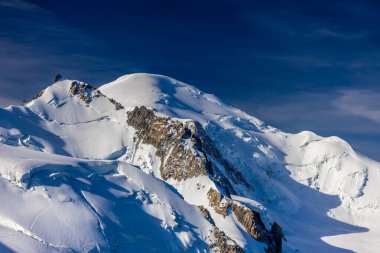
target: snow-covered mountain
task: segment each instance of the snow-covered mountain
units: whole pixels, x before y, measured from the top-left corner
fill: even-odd
[[[380,164],[357,153],[344,141],[336,137],[325,138],[307,131],[296,134],[284,133],[241,111],[225,104],[213,95],[206,94],[194,87],[164,76],[148,74],[134,74],[124,76],[97,89],[82,82],[70,80],[59,81],[48,87],[26,105],[0,108],[0,183],[2,204],[0,208],[0,252],[272,252],[345,252],[376,253],[380,247]]]

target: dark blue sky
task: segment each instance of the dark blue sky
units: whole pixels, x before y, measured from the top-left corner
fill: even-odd
[[[78,79],[97,85],[110,81],[126,73],[147,72],[164,74],[196,86],[205,91],[213,94],[276,127],[289,132],[311,130],[323,136],[336,135],[349,141],[354,148],[365,154],[380,160],[380,14],[380,2],[374,1],[276,1],[73,1],[38,1],[0,0],[0,105],[19,103],[24,98],[29,99],[39,90],[47,86],[57,72],[70,79]]]

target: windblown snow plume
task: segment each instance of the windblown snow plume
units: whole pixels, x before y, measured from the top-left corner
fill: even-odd
[[[0,252],[245,252],[249,253],[312,252],[349,252],[376,253],[380,247],[380,164],[357,153],[344,141],[336,137],[325,138],[307,131],[296,134],[284,133],[241,111],[225,104],[213,95],[206,94],[194,87],[164,76],[148,74],[134,74],[124,76],[97,89],[88,84],[73,80],[61,80],[48,87],[23,106],[11,106],[0,109],[0,198],[3,204],[0,208]]]

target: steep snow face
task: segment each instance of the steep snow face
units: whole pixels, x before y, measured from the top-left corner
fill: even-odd
[[[0,236],[5,252],[9,251],[62,252],[114,251],[151,252],[161,249],[166,252],[193,252],[222,251],[232,245],[245,252],[264,252],[268,244],[253,239],[245,229],[251,221],[242,219],[258,212],[265,227],[269,230],[274,221],[281,224],[284,237],[283,252],[376,252],[380,245],[380,194],[378,190],[380,179],[380,164],[358,154],[344,141],[336,137],[324,138],[307,131],[296,134],[284,133],[241,111],[225,104],[213,95],[206,94],[194,87],[165,76],[146,74],[131,74],[102,86],[97,90],[78,81],[63,80],[47,87],[40,96],[23,107],[13,106],[0,110],[0,185],[4,202],[15,199],[9,206],[0,207]],[[156,115],[163,118],[161,128],[177,126],[192,126],[199,122],[212,149],[203,148],[185,134],[179,139],[179,147],[193,158],[206,157],[204,162],[220,172],[214,174],[203,174],[179,180],[161,175],[162,168],[174,155],[170,140],[177,133],[171,130],[163,136],[167,150],[161,150],[160,141],[145,141],[152,132],[128,124],[129,114],[137,106],[145,106],[154,110]],[[233,195],[226,194],[222,189],[227,180],[235,191]],[[239,174],[247,184],[234,179]],[[216,243],[219,248],[209,248]]]
[[[295,243],[297,249],[306,252],[319,252],[323,250],[345,253],[347,249],[363,252],[376,252],[380,242],[379,238],[380,212],[380,195],[376,185],[380,182],[380,165],[376,162],[356,154],[346,142],[336,137],[323,138],[310,132],[302,132],[298,134],[288,134],[271,127],[239,110],[226,105],[213,95],[203,93],[194,87],[164,76],[147,74],[135,74],[122,77],[99,88],[104,94],[115,99],[128,109],[142,105],[152,108],[160,114],[179,118],[196,120],[201,123],[225,158],[241,171],[254,187],[255,192],[241,192],[243,196],[258,200],[268,208],[272,218],[282,223],[286,239]]]

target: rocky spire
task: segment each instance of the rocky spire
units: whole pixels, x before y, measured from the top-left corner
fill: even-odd
[[[62,75],[61,75],[58,73],[57,73],[55,78],[54,83],[62,79]]]

